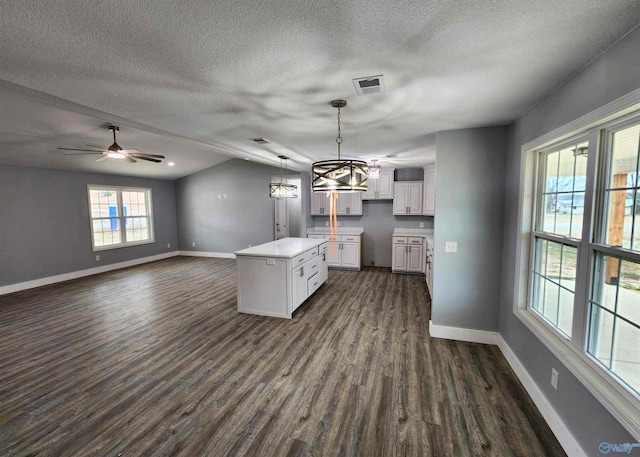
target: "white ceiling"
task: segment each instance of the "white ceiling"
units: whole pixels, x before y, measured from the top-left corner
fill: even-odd
[[[0,5],[0,81],[0,152],[0,162],[161,177],[176,178],[236,156],[278,165],[277,154],[283,153],[293,158],[292,168],[307,169],[312,161],[335,157],[336,111],[327,104],[334,98],[345,98],[350,103],[343,112],[343,154],[368,160],[397,153],[391,165],[415,167],[435,160],[432,131],[501,124],[514,120],[640,22],[640,3],[636,0],[596,1],[592,0],[400,1],[220,1],[166,2],[139,0],[88,2],[81,0],[14,0]],[[108,145],[107,120],[121,125],[120,145],[166,155],[177,167],[147,163],[117,164],[63,156],[54,147],[83,147],[87,143]],[[357,98],[351,79],[383,73],[388,93]],[[262,135],[274,143],[263,147],[248,139]]]

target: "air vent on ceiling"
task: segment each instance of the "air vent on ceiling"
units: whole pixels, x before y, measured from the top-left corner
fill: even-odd
[[[257,143],[262,144],[268,144],[271,142],[266,139],[262,137],[257,137],[259,138],[251,138],[251,140]]]
[[[358,96],[367,95],[377,94],[385,91],[384,75],[378,75],[376,76],[372,76],[360,78],[352,79]]]
[[[396,154],[393,154],[389,155],[384,156],[389,159],[394,159],[398,158],[398,155]]]

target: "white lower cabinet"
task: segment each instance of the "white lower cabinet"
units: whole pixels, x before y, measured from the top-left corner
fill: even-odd
[[[328,241],[326,257],[328,266],[335,268],[354,269],[361,270],[361,259],[362,247],[360,235],[339,235],[335,236],[333,250],[331,248],[331,235],[308,235],[309,238],[316,238],[323,237]]]
[[[308,297],[307,282],[307,276],[308,272],[304,270],[306,269],[304,265],[293,270],[292,281],[293,290],[292,291],[292,298],[293,306],[294,310]]]
[[[426,254],[425,249],[425,245],[422,237],[413,237],[393,236],[392,272],[416,273],[420,274],[424,273],[425,260]]]

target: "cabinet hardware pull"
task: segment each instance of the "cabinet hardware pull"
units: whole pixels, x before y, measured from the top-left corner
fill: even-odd
[[[304,275],[304,267],[301,267],[300,272],[300,277],[303,277]]]
[[[312,268],[317,268],[317,265],[312,265]]]
[[[317,282],[316,282],[312,285],[315,286],[319,283]]]
[[[323,261],[326,261],[326,255],[327,254],[323,253]]]
[[[301,262],[305,260],[304,258],[302,258],[297,260],[300,262]]]

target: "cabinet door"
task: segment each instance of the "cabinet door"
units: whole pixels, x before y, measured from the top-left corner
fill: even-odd
[[[407,245],[401,244],[393,244],[392,269],[394,271],[406,271],[407,267]]]
[[[342,266],[352,268],[360,268],[360,243],[342,242]]]
[[[408,201],[408,197],[407,193],[408,191],[408,187],[407,183],[402,183],[396,182],[394,186],[393,212],[393,214],[399,214],[397,215],[407,214]]]
[[[435,215],[435,169],[425,169],[424,188],[424,194],[423,211],[425,215]]]
[[[350,202],[350,194],[346,193],[340,193],[338,194],[337,203],[337,215],[345,215],[349,214],[347,208],[349,208]],[[329,213],[329,210],[326,210],[327,214]]]
[[[341,266],[341,241],[336,240],[334,244],[334,248],[333,253],[331,247],[331,243],[329,243],[329,248],[326,255],[327,261],[328,266]]]
[[[367,179],[367,189],[366,191],[362,193],[362,200],[368,200],[375,199],[376,197],[377,190],[378,184],[378,179]]]
[[[423,250],[422,246],[417,246],[409,245],[408,250],[407,271],[423,273]]]
[[[362,215],[362,192],[358,192],[354,193],[348,194],[349,198],[349,209],[348,214],[353,215]]]
[[[293,307],[292,311],[296,309],[307,297],[307,273],[304,265],[293,270],[293,294],[292,301]]]
[[[324,205],[326,198],[325,192],[311,192],[311,215],[320,215],[324,214]]]
[[[408,201],[407,206],[409,206],[409,214],[422,214],[423,210],[422,200],[423,198],[423,186],[422,182],[409,182],[408,185]]]
[[[378,193],[376,197],[378,199],[393,199],[393,179],[394,175],[393,171],[382,171],[379,179],[377,179],[377,191]]]
[[[322,261],[321,261],[319,274],[321,275],[321,282],[324,283],[328,278],[328,252],[325,252],[320,254]]]

